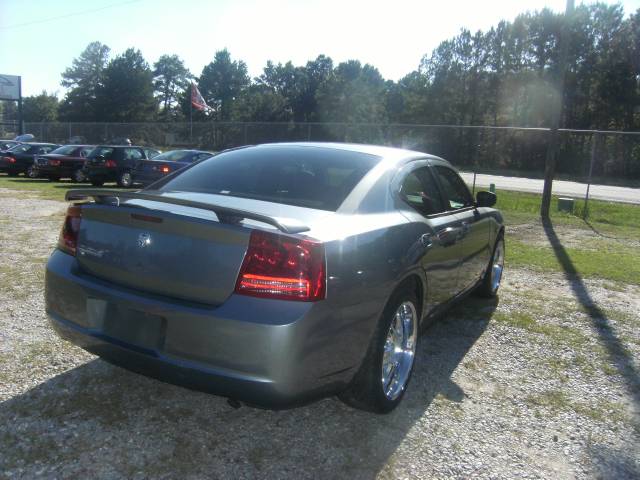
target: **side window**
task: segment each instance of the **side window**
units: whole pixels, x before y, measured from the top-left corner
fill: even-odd
[[[405,179],[401,187],[400,192],[403,199],[415,209],[424,215],[430,215],[442,212],[446,209],[443,206],[438,188],[432,176],[429,171],[429,167],[423,167],[410,172]]]
[[[466,185],[459,175],[453,170],[447,167],[440,166],[436,166],[435,170],[446,198],[447,198],[449,204],[447,209],[459,209],[473,205],[473,200]]]
[[[127,148],[124,153],[125,155],[124,154],[125,159],[130,160],[139,160],[144,158],[143,154],[140,150],[136,149]]]
[[[81,149],[79,153],[79,156],[83,158],[86,158],[91,151],[92,149],[91,147],[87,147],[82,149]]]

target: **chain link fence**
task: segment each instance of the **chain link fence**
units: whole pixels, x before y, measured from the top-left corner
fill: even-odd
[[[287,141],[329,141],[363,143],[395,146],[427,152],[445,158],[463,171],[519,177],[543,178],[550,131],[544,128],[438,125],[259,122],[185,122],[178,123],[25,123],[25,132],[34,134],[37,140],[58,143],[84,143],[93,144],[119,142],[128,138],[135,144],[152,146],[165,150],[180,148],[196,148],[216,151],[243,145]],[[560,144],[556,179],[640,188],[640,132],[619,132],[563,129],[559,131]],[[9,138],[15,134],[5,125],[0,127],[0,137]]]

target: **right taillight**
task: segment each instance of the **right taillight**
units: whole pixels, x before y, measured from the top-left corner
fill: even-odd
[[[58,242],[58,248],[67,253],[75,256],[76,254],[78,238],[80,229],[81,217],[81,207],[73,205],[68,207],[66,215]]]
[[[325,298],[325,284],[326,280],[324,246],[320,243],[268,232],[254,230],[251,234],[248,248],[237,279],[235,291],[240,294],[262,297],[302,301],[317,301]]]

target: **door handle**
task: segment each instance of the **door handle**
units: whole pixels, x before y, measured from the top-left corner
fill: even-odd
[[[423,234],[420,238],[420,242],[425,249],[427,249],[433,246],[433,242],[431,234],[427,233],[428,234]]]
[[[464,221],[463,221],[461,225],[461,234],[460,236],[461,238],[465,236],[470,230],[470,226],[468,222]]]
[[[449,246],[455,244],[460,234],[461,228],[447,227],[437,232],[437,238],[439,242],[442,246]]]

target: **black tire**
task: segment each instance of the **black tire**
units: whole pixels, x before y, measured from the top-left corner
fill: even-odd
[[[91,179],[90,182],[93,186],[100,187],[104,185],[104,180],[100,179]]]
[[[412,288],[406,286],[395,293],[388,302],[378,322],[366,355],[359,369],[347,389],[338,395],[341,400],[351,406],[360,409],[381,414],[389,413],[400,403],[410,382],[413,369],[412,363],[402,390],[397,398],[391,399],[385,395],[382,383],[382,365],[385,345],[390,327],[396,312],[401,305],[406,302],[411,302],[415,308],[416,316],[414,326],[416,330],[415,341],[417,345],[417,330],[419,326],[420,314],[420,305]]]
[[[60,180],[60,177],[58,176],[52,175],[48,177],[49,181],[56,182]]]
[[[125,170],[118,175],[117,180],[117,185],[122,188],[129,188],[133,186],[133,177],[130,171],[126,170]]]
[[[494,246],[491,258],[481,282],[477,289],[476,293],[480,296],[486,298],[492,298],[496,296],[499,288],[504,268],[504,259],[505,245],[503,232],[500,232]],[[502,269],[499,273],[500,277],[496,283],[494,280],[494,264],[496,261],[496,255],[500,246],[502,254],[501,252],[502,257],[501,261],[502,265]]]
[[[9,177],[18,177],[19,173],[14,171],[13,172],[9,171],[11,172],[7,172]]]
[[[86,178],[82,170],[83,169],[76,169],[72,174],[72,180],[77,183],[82,183],[86,181]]]

